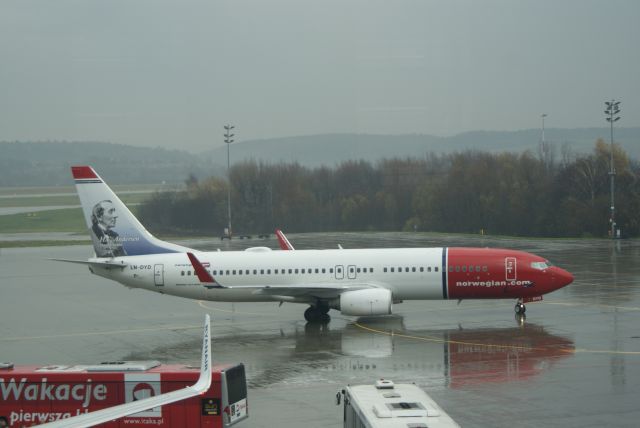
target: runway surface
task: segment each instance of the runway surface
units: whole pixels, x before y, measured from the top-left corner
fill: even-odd
[[[0,249],[0,360],[19,364],[86,363],[122,359],[157,359],[163,362],[199,363],[201,322],[205,313],[211,313],[214,361],[246,363],[248,373],[250,418],[238,427],[342,427],[342,409],[335,405],[335,394],[347,384],[367,383],[383,377],[399,382],[417,382],[462,426],[500,427],[581,426],[639,426],[640,405],[640,241],[500,239],[436,235],[375,233],[371,234],[313,234],[288,236],[297,249],[346,247],[482,246],[515,248],[536,253],[575,274],[575,283],[546,297],[543,302],[528,304],[526,321],[515,320],[512,301],[447,301],[407,302],[394,306],[395,316],[367,319],[344,316],[332,310],[332,322],[325,326],[307,325],[302,316],[305,306],[292,304],[199,302],[137,290],[91,275],[85,267],[45,260],[49,257],[84,259],[93,253],[89,246]],[[240,249],[253,245],[278,246],[274,238],[266,241],[237,241],[201,240],[182,243],[201,249]]]

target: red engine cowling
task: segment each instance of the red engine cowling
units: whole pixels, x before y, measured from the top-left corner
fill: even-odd
[[[360,316],[387,315],[392,313],[392,303],[393,303],[391,291],[387,289],[382,289],[377,288],[373,289],[367,289],[344,292],[340,296],[340,312],[345,315]]]

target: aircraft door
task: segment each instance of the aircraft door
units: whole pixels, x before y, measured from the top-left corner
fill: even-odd
[[[162,264],[155,264],[154,267],[154,282],[155,286],[164,286],[164,265]]]
[[[506,257],[505,260],[505,269],[506,281],[516,281],[517,279],[517,265],[516,258],[514,257]]]
[[[335,268],[335,278],[338,279],[344,279],[344,269],[343,265],[336,265]]]
[[[347,275],[348,279],[356,279],[356,274],[357,276],[356,270],[356,266],[354,265],[348,265],[347,268]]]

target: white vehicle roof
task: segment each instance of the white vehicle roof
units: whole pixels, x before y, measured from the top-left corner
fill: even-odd
[[[454,427],[459,428],[459,426],[433,399],[415,384],[396,384],[386,379],[375,384],[347,386],[345,398],[350,400],[352,406],[358,410],[363,416],[364,427],[375,428],[425,428]]]

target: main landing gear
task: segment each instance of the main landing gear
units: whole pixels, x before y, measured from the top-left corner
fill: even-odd
[[[330,309],[328,305],[324,304],[318,304],[314,306],[311,306],[305,310],[304,315],[306,321],[312,323],[328,323],[331,319],[328,313]]]
[[[514,308],[516,314],[520,315],[524,315],[526,311],[526,308],[523,302],[519,299]]]

